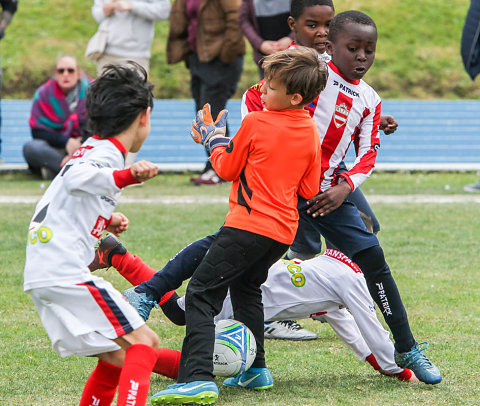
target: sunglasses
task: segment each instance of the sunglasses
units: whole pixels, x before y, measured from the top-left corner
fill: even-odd
[[[74,73],[75,71],[75,69],[73,68],[57,68],[56,71],[57,73],[62,74],[66,71],[70,74]]]

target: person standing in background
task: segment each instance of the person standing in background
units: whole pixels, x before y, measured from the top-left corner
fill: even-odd
[[[287,21],[290,14],[290,0],[243,0],[239,19],[241,28],[244,34],[252,46],[254,60],[258,67],[260,79],[263,79],[264,75],[261,65],[262,58],[275,52],[286,49],[290,45],[293,40],[294,34],[290,29]]]
[[[108,64],[125,64],[128,59],[140,64],[148,73],[151,48],[154,36],[154,21],[168,19],[171,5],[169,0],[95,0],[92,9],[92,14],[95,19],[107,33],[107,42],[104,54],[97,60],[97,76],[101,73],[104,66]]]
[[[96,61],[97,67],[97,75],[101,74],[104,66],[108,64],[123,65],[129,60],[136,62],[148,72],[150,67],[151,47],[154,36],[154,23],[158,20],[165,20],[169,18],[171,5],[170,0],[95,0],[92,9],[92,14],[95,20],[100,24],[99,28],[107,32],[107,41],[104,54]],[[136,154],[129,153],[126,159],[127,167],[135,161]]]
[[[228,100],[235,93],[243,68],[243,56],[245,52],[245,44],[239,22],[239,15],[241,0],[175,0],[172,5],[170,20],[170,26],[167,47],[167,64],[174,64],[184,61],[190,72],[191,93],[195,103],[195,111],[201,110],[205,103],[210,103],[212,116],[216,117],[220,111],[224,109]],[[214,171],[209,160],[200,176],[191,178],[191,182],[196,185],[213,185],[223,182]]]
[[[0,41],[5,35],[5,31],[7,27],[11,21],[15,12],[16,12],[18,3],[17,0],[0,0],[0,5],[2,9],[0,20]],[[0,101],[1,99],[2,72],[0,65]],[[0,163],[2,162],[1,155],[1,135],[0,138]],[[0,129],[1,127],[1,106],[0,108]]]
[[[470,6],[466,17],[462,33],[461,44],[461,54],[465,69],[465,70],[473,82],[480,72],[480,41],[479,37],[480,27],[480,0],[471,0]],[[476,193],[480,193],[480,181],[470,184],[464,186],[464,191]]]

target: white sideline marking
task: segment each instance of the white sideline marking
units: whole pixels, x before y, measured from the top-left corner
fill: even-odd
[[[424,203],[437,204],[460,203],[480,203],[480,194],[465,195],[461,194],[453,195],[422,195],[366,195],[368,202],[374,204],[390,204],[409,203],[413,204]],[[228,204],[228,198],[221,196],[163,196],[143,198],[141,196],[135,197],[124,196],[120,199],[120,203],[127,204],[163,204],[168,205],[177,204],[213,204],[217,203]],[[41,196],[0,196],[0,204],[34,204],[38,202]]]

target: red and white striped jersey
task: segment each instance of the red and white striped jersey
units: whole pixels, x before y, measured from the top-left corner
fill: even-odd
[[[324,191],[337,184],[340,178],[345,179],[353,190],[358,187],[367,179],[374,167],[378,149],[380,145],[379,132],[381,109],[381,99],[371,86],[361,80],[350,81],[341,75],[337,68],[332,62],[327,62],[329,76],[325,90],[310,104],[305,107],[316,122],[321,140],[322,158],[321,184],[320,189]],[[260,89],[263,82],[259,82],[246,91],[242,100],[242,118],[249,112],[263,109]],[[352,142],[355,148],[356,158],[352,168],[336,177],[336,171],[340,163],[344,158]]]

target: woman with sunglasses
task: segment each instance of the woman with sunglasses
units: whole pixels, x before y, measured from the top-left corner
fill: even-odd
[[[85,104],[86,91],[92,79],[88,77],[80,70],[76,59],[69,55],[63,55],[56,60],[54,76],[39,88],[35,93],[29,122],[33,139],[25,144],[23,150],[24,157],[31,171],[45,179],[53,179],[62,167],[90,134],[86,130],[87,122]]]

